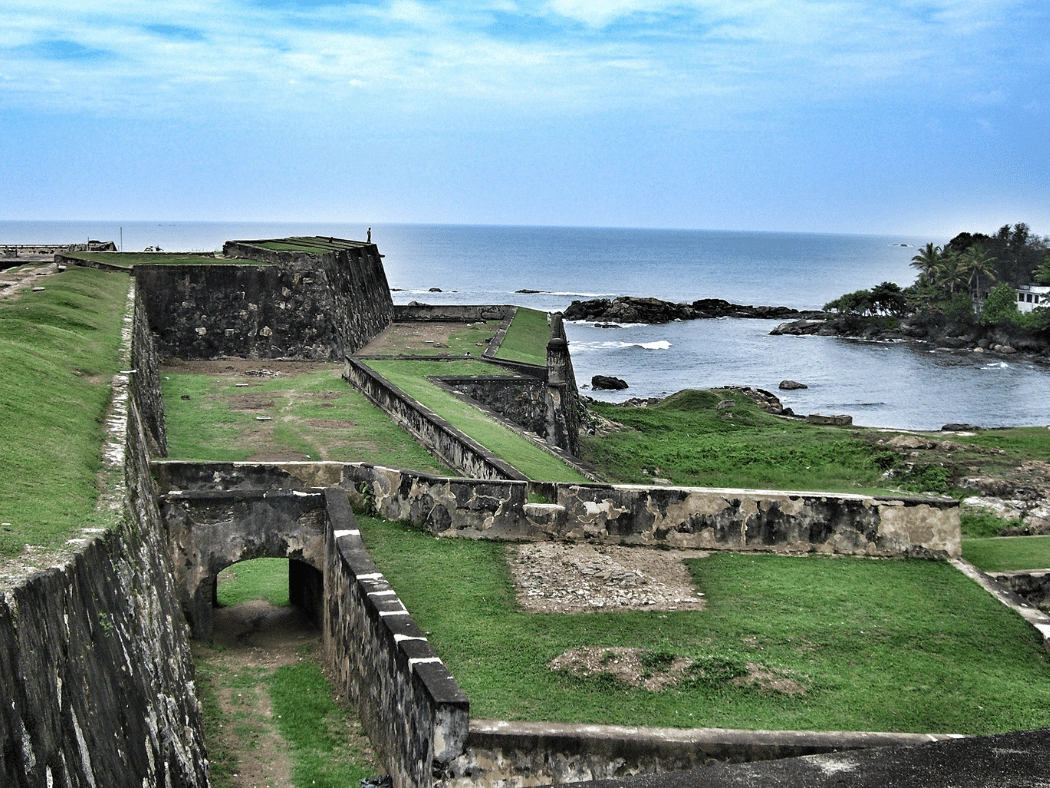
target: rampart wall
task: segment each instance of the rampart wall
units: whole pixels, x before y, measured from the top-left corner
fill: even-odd
[[[959,510],[956,501],[932,498],[888,498],[843,494],[600,484],[533,483],[511,480],[453,479],[359,463],[218,463],[196,464],[165,461],[153,465],[162,489],[304,489],[319,482],[340,485],[361,503],[368,503],[387,519],[408,521],[441,535],[500,540],[549,539],[720,549],[915,557],[958,556],[960,549]],[[540,494],[552,503],[529,503],[529,492]]]
[[[228,356],[255,358],[290,358],[314,360],[339,360],[363,346],[390,323],[393,307],[380,258],[374,246],[321,255],[296,255],[274,251],[274,262],[213,265],[136,265],[135,273],[160,354],[192,359]]]
[[[134,372],[115,376],[104,449],[106,488],[100,497],[99,510],[108,527],[84,529],[63,554],[52,557],[49,566],[0,589],[0,759],[0,784],[7,786],[208,786],[208,773],[200,708],[195,695],[192,664],[185,623],[179,606],[150,473],[147,444],[164,441],[150,426],[151,400],[159,395],[146,375],[139,381]],[[123,366],[150,356],[150,350],[140,345],[148,339],[129,311],[125,321]]]

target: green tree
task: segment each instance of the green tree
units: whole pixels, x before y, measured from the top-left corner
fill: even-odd
[[[987,283],[995,281],[994,264],[996,259],[987,253],[982,245],[977,244],[970,247],[959,256],[959,278],[965,278],[966,282],[975,301],[979,301],[981,296],[981,283],[982,279]]]
[[[961,286],[967,282],[967,277],[961,269],[961,256],[953,252],[941,253],[933,272],[933,278],[936,283],[948,291],[948,295],[954,295],[957,286]]]
[[[1002,282],[993,288],[984,303],[980,318],[981,325],[990,326],[1005,324],[1016,324],[1020,315],[1017,305],[1015,290],[1008,283]]]
[[[872,288],[870,295],[872,310],[879,313],[900,317],[906,314],[908,306],[905,296],[900,286],[893,282],[886,281]]]
[[[851,314],[862,315],[869,314],[873,311],[872,292],[865,289],[861,289],[844,295],[824,305],[824,311],[836,311],[843,314]]]
[[[1050,253],[1043,260],[1039,267],[1032,272],[1034,278],[1037,283],[1041,285],[1050,285]]]
[[[942,253],[942,248],[930,242],[920,249],[918,253],[912,257],[910,265],[919,270],[920,274],[924,274],[930,279],[934,278],[934,273],[940,260]]]

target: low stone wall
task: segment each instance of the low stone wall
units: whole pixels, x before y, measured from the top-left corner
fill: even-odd
[[[393,322],[472,322],[494,320],[503,320],[517,308],[510,305],[438,305],[417,304],[413,305],[395,305],[393,309]]]
[[[952,735],[856,732],[778,731],[715,729],[680,729],[551,723],[472,720],[464,753],[451,763],[439,785],[443,788],[469,788],[480,785],[517,788],[689,770],[719,762],[741,763],[886,746],[910,746],[960,737]]]
[[[200,464],[165,461],[153,464],[162,488],[201,489],[233,489],[252,486],[274,489],[300,489],[336,483],[368,502],[387,519],[408,521],[442,535],[501,540],[552,539],[719,549],[928,557],[957,556],[961,545],[958,503],[943,499],[907,498],[896,499],[842,494],[596,484],[532,483],[510,480],[454,479],[360,463],[216,463]],[[528,503],[530,491],[547,498],[552,504]]]
[[[987,573],[1001,585],[1025,600],[1030,604],[1046,612],[1050,612],[1050,569],[1042,570],[1025,570]]]
[[[400,426],[414,436],[435,456],[447,465],[472,478],[490,480],[526,480],[525,476],[445,420],[425,407],[380,375],[349,355],[345,360],[343,377],[386,413]]]
[[[547,430],[547,407],[544,399],[547,387],[544,381],[534,377],[511,377],[494,375],[490,376],[441,376],[438,380],[453,389],[461,392],[523,428],[545,438]]]
[[[29,576],[0,584],[0,738],[0,784],[7,786],[208,786],[208,772],[200,708],[195,695],[191,656],[149,471],[147,428],[126,373],[116,376],[104,447],[106,490],[100,495],[99,510],[108,527],[86,529],[68,545],[69,552],[48,556],[46,569],[26,570]],[[126,317],[122,365],[131,364],[132,314]]]
[[[190,359],[229,356],[256,358],[290,358],[335,361],[363,346],[390,323],[393,307],[378,252],[372,246],[322,255],[301,255],[273,252],[276,260],[267,264],[139,265],[134,269],[160,353]]]
[[[663,544],[684,548],[790,551],[805,550],[830,553],[931,557],[958,556],[961,551],[959,503],[949,499],[891,498],[812,492],[792,492],[626,485],[557,485],[557,502],[565,511],[551,526],[551,535],[557,538],[625,542],[629,544]]]
[[[320,492],[288,491],[261,489],[243,489],[235,491],[167,491],[159,497],[168,538],[168,550],[174,561],[174,578],[180,601],[194,638],[210,641],[212,635],[212,617],[217,574],[225,568],[241,561],[263,557],[279,557],[306,564],[319,572],[323,570],[324,504]]]
[[[326,659],[338,685],[356,707],[365,730],[382,755],[396,788],[420,788],[433,785],[435,772],[442,772],[450,761],[462,753],[468,730],[469,704],[466,697],[365,550],[345,492],[326,489],[325,588],[324,642]]]

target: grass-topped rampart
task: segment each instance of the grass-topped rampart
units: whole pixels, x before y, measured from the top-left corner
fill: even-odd
[[[103,438],[103,419],[110,397],[112,376],[118,371],[122,320],[127,303],[129,281],[127,275],[73,267],[63,273],[40,278],[45,290],[36,293],[26,290],[9,300],[0,300],[0,522],[0,557],[16,556],[28,546],[59,547],[75,531],[93,523]]]
[[[682,727],[987,733],[1050,726],[1050,669],[1040,639],[1023,620],[945,562],[717,553],[687,563],[706,600],[705,610],[598,612],[571,614],[525,613],[516,601],[507,560],[507,544],[437,538],[402,525],[359,516],[363,536],[370,553],[471,700],[471,715],[480,718]],[[641,649],[646,672],[666,671],[677,657],[687,657],[696,665],[677,685],[654,691],[632,686],[603,673],[583,677],[548,668],[556,656],[581,647]],[[741,680],[757,671],[791,680],[790,691]]]
[[[562,461],[556,456],[542,449],[469,403],[434,385],[427,376],[487,375],[502,374],[498,366],[478,361],[391,361],[369,360],[367,365],[412,397],[533,480],[573,482],[587,482],[586,477]]]
[[[498,358],[529,363],[541,366],[546,366],[546,347],[551,335],[551,329],[547,322],[547,316],[545,312],[518,306],[517,311],[496,355]]]
[[[133,253],[129,252],[64,252],[61,256],[67,260],[78,260],[103,264],[129,270],[141,265],[221,265],[268,264],[263,262],[218,257],[212,252],[180,252],[176,253],[154,252]]]

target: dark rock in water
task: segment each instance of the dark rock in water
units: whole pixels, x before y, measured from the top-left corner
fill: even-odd
[[[806,418],[808,423],[820,425],[847,426],[852,424],[852,416],[844,414],[834,415],[809,414]]]
[[[955,349],[959,349],[967,346],[969,343],[965,338],[959,337],[945,337],[938,342],[939,346]]]
[[[597,328],[606,329],[618,329],[622,327],[615,323],[596,323],[593,325]]]
[[[591,384],[592,388],[596,390],[622,390],[628,388],[627,382],[617,377],[600,375],[596,375],[592,377]]]
[[[783,306],[754,306],[733,304],[721,299],[699,299],[695,301],[675,303],[653,298],[623,296],[613,299],[602,298],[583,301],[574,301],[564,312],[565,320],[584,320],[611,323],[637,323],[660,324],[676,321],[728,317],[771,319],[781,319],[788,317],[823,316],[823,312],[803,312]]]
[[[949,423],[942,426],[941,431],[959,432],[970,431],[977,431],[981,429],[979,426],[962,423]]]
[[[826,325],[827,321],[820,319],[801,319],[779,325],[770,332],[771,335],[807,335],[816,334]]]
[[[523,288],[515,291],[516,294],[540,294],[548,292],[546,291],[533,289]]]
[[[778,387],[781,390],[793,390],[808,389],[808,386],[799,382],[791,380],[782,380]]]
[[[436,287],[432,287],[428,289],[428,292],[436,292],[438,293],[443,292],[441,288]]]

